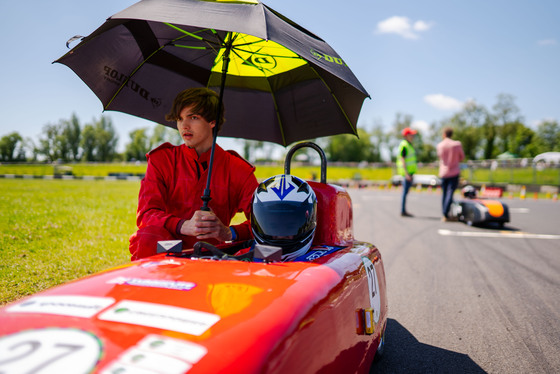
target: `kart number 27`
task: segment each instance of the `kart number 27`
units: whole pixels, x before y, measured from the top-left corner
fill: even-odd
[[[81,330],[65,328],[47,328],[45,329],[29,330],[0,337],[0,373],[35,374],[60,373],[67,371],[70,367],[73,373],[88,373],[95,367],[101,355],[101,343],[94,335]]]

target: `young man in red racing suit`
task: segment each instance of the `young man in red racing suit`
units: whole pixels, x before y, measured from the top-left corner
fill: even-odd
[[[216,125],[216,118],[218,97],[215,92],[205,88],[196,88],[183,91],[175,98],[171,112],[165,117],[170,121],[174,120],[185,144],[176,147],[166,142],[148,154],[148,167],[140,188],[137,215],[138,231],[130,237],[131,261],[157,254],[157,241],[179,239],[183,240],[183,248],[192,248],[197,241],[202,240],[214,244],[232,240],[246,240],[252,238],[251,230],[249,221],[230,227],[230,221],[237,212],[244,212],[249,219],[253,193],[258,185],[254,172],[255,168],[233,151],[225,151],[217,145],[215,149],[211,182],[210,186],[211,198],[209,205],[210,211],[201,211],[202,202],[201,197],[205,189],[212,143],[212,130]]]

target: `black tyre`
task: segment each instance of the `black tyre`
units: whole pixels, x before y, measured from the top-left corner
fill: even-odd
[[[385,341],[385,328],[381,334],[380,343],[376,351],[374,358],[374,362],[379,362],[382,358],[384,353]]]

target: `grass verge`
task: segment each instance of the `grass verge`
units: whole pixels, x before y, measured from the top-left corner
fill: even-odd
[[[128,249],[128,237],[136,230],[135,215],[140,182],[111,181],[8,180],[0,178],[0,305],[8,302],[70,280],[100,271],[130,261]]]

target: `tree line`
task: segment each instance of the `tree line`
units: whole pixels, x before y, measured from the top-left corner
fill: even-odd
[[[156,126],[151,130],[147,128],[135,129],[129,133],[130,141],[126,144],[124,152],[119,153],[117,149],[119,138],[110,117],[101,116],[99,120],[95,120],[82,126],[74,113],[68,121],[64,119],[55,124],[48,124],[43,127],[42,132],[37,141],[30,138],[24,138],[17,132],[13,132],[0,138],[0,161],[7,162],[34,162],[41,161],[52,162],[56,161],[67,162],[102,162],[123,161],[146,160],[146,154],[154,147],[167,141],[179,144],[181,139],[177,131],[160,125]]]
[[[530,158],[547,151],[560,151],[560,126],[556,120],[542,120],[534,130],[527,125],[512,95],[500,94],[491,110],[475,102],[468,102],[462,109],[451,116],[430,124],[428,130],[418,132],[414,144],[419,162],[432,162],[437,160],[436,145],[441,139],[441,130],[448,126],[454,129],[454,139],[461,141],[467,160],[493,159],[506,151],[517,157]],[[146,153],[163,142],[181,144],[181,138],[177,131],[161,125],[136,129],[130,132],[124,152],[117,152],[118,137],[111,119],[104,116],[82,126],[74,113],[70,119],[45,125],[38,141],[22,137],[17,131],[0,137],[0,162],[48,161],[77,162],[100,162],[146,160]],[[372,130],[358,129],[358,137],[351,135],[338,135],[316,140],[324,149],[329,161],[352,162],[371,162],[394,161],[396,148],[401,140],[400,130],[413,125],[413,116],[397,113],[391,128],[385,132],[382,124],[374,125]],[[259,161],[256,150],[265,155],[262,159],[266,159],[272,153],[264,142],[242,140],[243,156],[251,161]]]
[[[440,141],[443,128],[450,127],[454,129],[453,139],[461,141],[467,160],[476,160],[495,159],[498,155],[508,152],[514,157],[523,158],[531,158],[546,151],[560,151],[560,126],[555,119],[543,119],[534,130],[526,124],[513,96],[508,94],[500,94],[491,109],[472,101],[465,104],[464,108],[449,117],[430,124],[428,131],[419,131],[414,141],[419,162],[432,162],[437,160],[436,144]],[[400,134],[405,127],[413,127],[413,117],[398,112],[390,130],[384,132],[382,125],[374,126],[373,131],[358,130],[359,139],[350,135],[334,136],[323,145],[331,161],[363,161],[374,162],[387,161],[382,156],[382,150],[386,150],[390,155],[391,161],[395,161],[395,152],[402,138]]]

